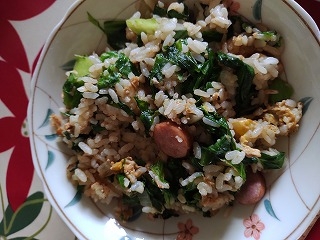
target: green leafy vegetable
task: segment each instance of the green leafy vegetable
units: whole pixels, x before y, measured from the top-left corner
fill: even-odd
[[[168,9],[160,7],[158,4],[154,7],[153,14],[161,17],[174,18],[183,20],[188,21],[190,20],[190,16],[188,7],[184,3],[184,11],[181,13],[173,9],[172,9],[168,11]]]
[[[223,36],[223,34],[216,31],[204,31],[202,32],[202,36],[204,40],[204,41],[209,42],[220,42],[222,40]]]
[[[221,71],[221,67],[217,64],[217,60],[215,55],[213,51],[208,49],[208,58],[201,66],[200,73],[197,75],[196,80],[193,86],[193,90],[198,88],[202,88],[207,85],[208,82],[217,81],[218,81],[219,76]]]
[[[246,180],[246,165],[242,162],[241,162],[238,164],[234,164],[230,161],[224,161],[235,170],[244,181]]]
[[[156,5],[155,6],[153,12],[153,14],[158,16],[161,17],[167,17],[167,9],[163,8],[161,8],[158,4]]]
[[[184,196],[186,200],[186,204],[189,206],[191,206],[197,209],[199,209],[199,208],[198,204],[202,197],[201,196],[197,188],[197,185],[192,182],[193,183],[189,183],[186,187],[182,188],[182,193]]]
[[[277,40],[277,32],[275,31],[263,31],[265,32],[261,32],[259,33],[263,35],[263,40],[268,41],[273,41]]]
[[[129,58],[124,54],[120,52],[118,60],[116,61],[115,65],[118,70],[122,75],[124,77],[128,77],[129,73],[133,72],[133,65]]]
[[[116,20],[118,21],[108,21],[104,22],[104,31],[107,36],[107,40],[109,45],[114,49],[116,50],[124,48],[127,41],[125,32],[126,26],[126,22],[121,20]]]
[[[165,199],[164,198],[163,193],[153,181],[151,177],[147,175],[145,175],[144,178],[145,188],[145,192],[146,190],[148,194],[152,203],[152,206],[160,212],[162,212],[164,208]]]
[[[185,20],[187,21],[189,18],[189,14],[188,9],[186,5],[184,5],[184,11],[181,13],[173,9],[169,10],[167,13],[167,14],[169,18],[173,18]]]
[[[183,53],[174,45],[170,46],[166,49],[165,55],[170,62],[180,67],[181,69],[186,70],[187,70],[192,74],[200,71],[199,64],[191,54],[190,52],[184,53]],[[178,42],[175,44],[179,44],[179,40]]]
[[[91,128],[94,134],[100,133],[101,132],[105,130],[106,130],[106,128],[101,126],[100,124],[93,124],[92,123]]]
[[[61,66],[62,70],[66,71],[70,71],[73,70],[76,60],[77,59],[73,59],[67,62]]]
[[[291,85],[287,82],[278,77],[273,80],[269,86],[269,89],[275,90],[278,93],[274,94],[270,94],[269,97],[269,103],[274,104],[277,102],[287,99],[291,98],[291,97],[293,93],[293,89]]]
[[[148,133],[153,123],[154,119],[155,115],[156,117],[156,112],[153,110],[149,109],[149,104],[146,102],[142,100],[141,100],[137,97],[135,97],[135,99],[137,103],[137,105],[140,110],[140,119],[144,125],[147,133]]]
[[[111,58],[118,58],[115,63],[111,65],[104,71],[101,74],[99,79],[97,85],[99,89],[112,87],[117,83],[119,82],[121,77],[126,78],[127,78],[129,73],[131,72],[135,72],[136,71],[134,66],[130,60],[125,54],[112,51],[107,53],[103,53],[100,58],[104,60]]]
[[[257,160],[263,165],[264,169],[279,169],[283,166],[285,158],[285,154],[284,152],[280,152],[275,155],[269,155],[265,153],[262,152],[261,155],[261,157]]]
[[[147,19],[134,18],[126,20],[126,25],[135,33],[139,35],[140,34],[143,32],[147,34],[152,34],[158,29],[159,25],[159,23],[153,18]]]
[[[116,174],[116,178],[121,187],[125,188],[124,179],[125,179],[125,175],[123,174]]]
[[[250,113],[256,106],[251,106],[251,100],[257,93],[253,84],[253,79],[255,74],[253,68],[238,58],[229,55],[218,51],[217,55],[219,63],[225,66],[233,69],[238,78],[238,86],[236,92],[236,97],[235,95],[236,103],[235,109],[237,116],[241,116]]]
[[[156,56],[154,65],[150,72],[149,78],[151,79],[155,78],[160,81],[163,79],[162,68],[168,63],[168,59],[165,57],[163,53],[158,53]]]
[[[125,43],[127,42],[125,31],[126,27],[127,26],[125,21],[123,20],[105,21],[102,27],[100,23],[96,18],[95,18],[88,12],[87,11],[88,20],[93,24],[99,28],[100,30],[106,34],[108,43],[113,49],[118,50],[125,47]]]
[[[77,92],[77,88],[83,86],[84,84],[85,83],[81,80],[78,80],[78,78],[75,74],[71,73],[70,74],[67,79],[63,86],[63,102],[68,110],[78,106],[82,97],[82,93],[78,91]]]
[[[165,179],[164,169],[164,165],[163,162],[159,161],[158,161],[150,166],[150,170],[158,177],[161,182],[167,183],[167,181]]]
[[[224,159],[226,153],[229,151],[233,150],[233,146],[232,145],[233,143],[231,139],[228,135],[224,135],[213,144],[209,145],[208,147],[202,146],[201,149],[201,158],[199,159],[192,160],[201,166],[203,166],[202,167],[210,164],[214,164]]]
[[[199,108],[203,111],[204,115],[204,117],[211,121],[213,126],[205,124],[202,125],[205,127],[212,135],[213,133],[213,138],[215,138],[219,139],[225,136],[228,136],[228,139],[225,140],[229,140],[231,145],[230,146],[231,150],[235,150],[236,149],[236,145],[235,143],[232,135],[227,121],[224,117],[220,115],[216,112],[207,112],[203,107]]]
[[[180,39],[184,39],[188,37],[189,35],[188,36],[188,31],[186,30],[177,30],[176,32],[175,30],[175,35],[173,36],[176,41]]]
[[[151,78],[155,77],[159,80],[162,80],[163,76],[161,71],[165,64],[169,62],[172,64],[179,66],[182,70],[186,70],[192,74],[194,74],[200,72],[200,68],[199,65],[200,65],[191,54],[190,52],[185,53],[181,52],[181,44],[183,44],[183,39],[179,39],[174,45],[170,46],[167,47],[164,52],[156,54],[156,58],[155,63],[150,73],[150,77],[148,78],[153,79]]]
[[[166,176],[169,182],[172,183],[170,187],[171,190],[172,188],[172,192],[176,192],[178,191],[179,181],[180,178],[184,179],[185,178],[188,176],[188,172],[186,170],[182,165],[181,162],[180,162],[175,159],[169,158],[165,166],[167,171],[167,176]]]
[[[118,51],[107,51],[109,52],[105,52],[100,55],[100,59],[103,63],[106,59],[114,58],[117,58],[119,55]]]
[[[102,74],[98,80],[98,81],[97,85],[99,89],[105,88],[109,88],[113,86],[120,81],[121,74],[118,72],[110,71],[112,72],[104,73]]]
[[[76,74],[80,77],[85,76],[89,74],[89,69],[93,64],[93,62],[86,56],[84,56],[76,55],[76,59],[74,67],[74,70],[79,74]]]
[[[139,198],[137,195],[132,195],[128,196],[124,194],[121,198],[121,200],[122,204],[129,207],[132,211],[132,215],[121,214],[123,213],[121,211],[120,217],[123,221],[130,222],[135,220],[141,215],[142,211],[142,207],[140,203]]]
[[[245,158],[242,162],[246,164],[258,163],[258,162],[262,165],[264,169],[278,169],[282,168],[285,160],[285,152],[279,152],[275,154],[271,155],[263,152],[261,152],[261,157]]]

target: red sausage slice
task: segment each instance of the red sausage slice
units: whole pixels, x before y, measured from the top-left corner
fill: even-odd
[[[176,158],[180,158],[185,157],[192,146],[192,142],[188,132],[181,128],[181,127],[174,122],[167,121],[155,124],[153,135],[154,140],[160,150],[169,156]]]
[[[252,173],[251,168],[247,173],[247,180],[236,195],[235,197],[238,202],[245,205],[249,205],[254,204],[258,202],[262,199],[265,194],[266,190],[266,184],[265,179],[261,172]]]

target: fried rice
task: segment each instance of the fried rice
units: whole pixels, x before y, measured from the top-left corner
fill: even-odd
[[[67,175],[75,186],[81,187],[83,194],[98,202],[108,204],[113,200],[118,201],[118,213],[123,221],[130,220],[137,210],[154,216],[165,218],[191,212],[199,212],[206,216],[211,216],[219,209],[232,204],[241,188],[245,184],[248,171],[263,172],[267,169],[281,168],[285,159],[285,154],[276,150],[274,146],[278,137],[285,136],[297,131],[302,114],[302,103],[281,95],[279,90],[272,88],[274,82],[289,84],[280,78],[283,71],[281,52],[284,45],[283,39],[276,31],[250,23],[230,10],[230,1],[210,1],[200,0],[177,3],[149,2],[140,6],[144,12],[137,11],[126,23],[125,31],[126,41],[122,48],[113,50],[109,44],[104,53],[93,53],[87,56],[77,56],[78,62],[86,61],[84,73],[75,68],[67,72],[67,80],[63,89],[64,105],[61,115],[52,115],[52,123],[63,142],[75,152],[68,162]]]

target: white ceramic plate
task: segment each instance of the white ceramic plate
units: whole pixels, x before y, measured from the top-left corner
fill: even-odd
[[[242,14],[254,22],[262,22],[281,33],[286,43],[283,59],[287,78],[296,90],[293,99],[302,100],[306,103],[305,111],[299,131],[288,139],[280,141],[279,147],[287,153],[288,159],[284,169],[272,173],[267,180],[268,190],[264,198],[257,205],[244,207],[236,204],[231,211],[221,211],[213,218],[204,218],[198,215],[187,215],[171,219],[150,221],[144,216],[131,223],[123,224],[116,222],[111,213],[112,207],[100,206],[85,197],[80,196],[65,175],[66,160],[70,154],[56,140],[56,136],[50,126],[49,117],[50,113],[57,113],[62,105],[61,90],[66,77],[62,65],[73,59],[74,54],[86,54],[103,49],[105,41],[103,33],[87,20],[87,11],[101,22],[107,19],[128,18],[135,10],[136,2],[127,0],[118,0],[115,5],[112,1],[86,0],[75,3],[61,22],[53,31],[44,48],[32,82],[33,93],[30,99],[28,114],[30,137],[35,168],[43,182],[48,198],[61,217],[79,239],[116,239],[255,239],[298,239],[304,232],[320,210],[320,173],[319,149],[320,135],[320,86],[319,75],[320,47],[319,30],[308,14],[293,1],[287,0],[239,0],[234,6]]]

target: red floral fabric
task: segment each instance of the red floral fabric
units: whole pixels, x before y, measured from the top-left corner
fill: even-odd
[[[9,204],[14,211],[25,201],[29,193],[34,171],[32,163],[28,137],[23,132],[26,116],[28,98],[23,83],[20,71],[30,74],[30,79],[38,56],[30,62],[27,57],[26,52],[19,35],[10,21],[22,21],[33,17],[45,11],[56,1],[54,0],[33,0],[32,2],[23,0],[12,0],[8,1],[2,0],[0,3],[0,28],[2,33],[0,40],[0,76],[4,76],[0,80],[2,84],[0,91],[0,99],[4,104],[13,114],[13,116],[0,118],[1,139],[0,142],[0,153],[12,149],[12,154],[9,161],[6,177],[6,191]],[[314,0],[296,0],[314,19],[319,27],[320,23],[320,1]],[[306,239],[311,240],[319,239],[320,233],[320,220],[318,220]],[[185,230],[185,224],[181,233],[191,235],[196,233],[196,229],[192,228]]]
[[[0,153],[13,148],[13,151],[8,166],[6,177],[6,190],[9,203],[14,211],[24,202],[28,195],[31,184],[34,171],[31,156],[28,137],[24,135],[22,130],[25,123],[28,100],[19,70],[21,70],[31,75],[31,67],[34,63],[29,63],[26,52],[19,35],[11,23],[12,20],[19,21],[34,17],[44,11],[54,3],[54,0],[33,0],[32,2],[21,0],[12,0],[10,1],[0,1],[0,7],[1,11],[0,18],[0,31],[6,33],[1,35],[0,54],[1,58],[0,63],[0,76],[6,76],[0,79],[2,86],[0,89],[0,99],[5,105],[13,113],[14,117],[5,117],[0,119],[1,138]]]

